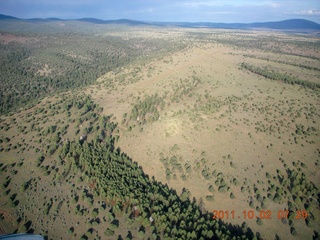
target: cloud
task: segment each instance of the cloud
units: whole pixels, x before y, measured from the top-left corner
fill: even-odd
[[[237,12],[227,11],[216,11],[214,12],[208,12],[206,13],[215,14],[234,14]]]
[[[211,6],[209,7],[216,6],[221,6],[221,5],[211,2],[199,1],[201,2],[197,1],[191,1],[189,2],[185,2],[181,3],[181,6],[183,7],[192,8],[207,7]]]
[[[241,0],[243,1],[230,0],[232,1],[228,1],[228,3],[223,3],[220,1],[193,1],[181,2],[181,7],[194,8],[218,7],[221,8],[228,8],[247,7],[265,7],[278,8],[282,6],[280,3],[273,1],[247,1]]]
[[[63,4],[69,6],[86,5],[90,5],[94,4],[103,3],[103,1],[99,0],[57,0],[53,1],[49,0],[27,0],[29,1],[25,1],[25,3],[37,5],[47,5],[45,6],[59,5]],[[18,1],[19,3],[19,0],[15,0],[13,1]]]
[[[281,4],[273,2],[271,2],[270,5],[272,8],[277,8],[281,7]]]
[[[320,10],[303,10],[301,11],[295,11],[294,14],[301,15],[309,15],[320,16]]]

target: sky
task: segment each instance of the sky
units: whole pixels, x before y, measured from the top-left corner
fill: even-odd
[[[21,18],[48,18],[53,17],[65,19],[92,18],[97,18],[105,20],[126,19],[145,21],[184,22],[213,22],[236,23],[244,23],[274,21],[297,18],[302,18],[320,23],[320,0],[279,0],[277,1],[259,0],[158,0],[0,0],[0,14],[10,15]]]

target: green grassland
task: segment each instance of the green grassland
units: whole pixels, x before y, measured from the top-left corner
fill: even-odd
[[[319,168],[320,152],[319,145],[320,95],[319,38],[313,36],[289,34],[278,32],[140,27],[94,25],[90,30],[87,25],[72,32],[75,22],[70,22],[61,30],[55,25],[50,32],[43,30],[25,32],[20,30],[1,32],[1,58],[4,63],[1,67],[0,169],[1,173],[0,225],[4,232],[31,232],[43,234],[49,239],[100,239],[246,239],[309,239],[318,237],[320,229],[319,190],[320,181]],[[214,210],[230,212],[220,220],[212,219]],[[278,218],[278,214],[289,210],[287,218]],[[252,220],[246,215],[250,211],[256,214]]]

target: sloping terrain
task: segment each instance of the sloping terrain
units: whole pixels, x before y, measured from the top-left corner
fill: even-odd
[[[51,24],[48,30],[43,33],[38,33],[31,36],[23,34],[19,35],[3,32],[0,36],[1,45],[0,52],[1,65],[0,69],[1,73],[0,98],[0,113],[6,113],[16,109],[29,103],[31,104],[39,99],[51,94],[93,84],[97,78],[109,71],[121,68],[122,66],[138,59],[147,60],[149,55],[156,56],[164,53],[177,44],[173,42],[164,41],[157,41],[150,39],[131,39],[130,43],[122,36],[116,36],[112,33],[116,30],[111,28],[108,35],[97,33],[93,36],[82,28],[72,27],[79,29],[79,33],[64,32],[63,27],[58,34],[51,33]],[[121,32],[119,29],[116,33]]]
[[[3,232],[24,232],[41,234],[47,239],[67,238],[86,239],[116,239],[149,238],[196,239],[241,237],[252,238],[254,234],[245,227],[232,226],[213,219],[211,214],[201,211],[195,200],[191,201],[189,191],[183,190],[179,197],[176,191],[146,175],[139,166],[113,144],[120,138],[114,132],[117,125],[110,120],[110,116],[104,116],[100,114],[102,110],[88,96],[65,94],[53,98],[44,100],[32,109],[25,110],[1,120],[1,178],[1,228]]]
[[[266,211],[272,212],[270,219],[252,220],[248,222],[250,227],[269,239],[274,238],[276,234],[283,239],[289,233],[299,238],[312,236],[318,227],[319,175],[316,170],[319,165],[319,83],[318,55],[312,49],[316,49],[316,38],[305,44],[303,52],[296,46],[304,41],[303,37],[299,38],[281,34],[274,34],[269,37],[267,33],[253,32],[203,31],[191,30],[187,33],[194,41],[192,47],[145,65],[127,68],[119,74],[110,73],[99,79],[99,87],[92,87],[86,92],[104,107],[106,113],[113,113],[118,122],[121,137],[118,144],[126,152],[139,161],[147,173],[177,189],[188,188],[193,196],[203,200],[206,210],[236,211],[235,217],[229,216],[228,222],[241,224],[245,219],[245,213],[252,209],[258,217]],[[309,219],[294,218],[296,213],[308,209]],[[277,215],[289,209],[291,213],[291,219],[283,220]],[[253,71],[260,68],[261,72]]]
[[[48,238],[103,239],[253,239],[304,239],[317,238],[319,234],[319,178],[320,143],[319,138],[319,58],[319,39],[308,35],[296,35],[255,31],[138,27],[97,25],[87,32],[87,24],[73,32],[40,32],[18,35],[14,32],[1,32],[1,49],[3,56],[1,95],[6,97],[1,98],[2,110],[0,125],[1,193],[0,198],[1,232],[29,232],[40,233]],[[45,23],[57,27],[59,21]],[[76,23],[69,22],[66,30]]]

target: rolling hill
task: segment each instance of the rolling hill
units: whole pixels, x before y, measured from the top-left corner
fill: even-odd
[[[246,23],[220,23],[202,22],[190,23],[186,22],[180,23],[172,23],[172,25],[181,26],[181,27],[206,28],[214,28],[237,29],[264,29],[287,30],[320,30],[320,25],[314,22],[303,19],[291,19],[289,20],[280,21],[274,22],[268,22]]]
[[[315,22],[303,19],[292,19],[280,21],[268,22],[242,23],[225,23],[203,22],[149,22],[139,21],[127,19],[109,20],[105,20],[94,18],[68,19],[48,18],[44,18],[22,19],[6,15],[0,14],[0,20],[11,21],[20,21],[43,22],[66,21],[77,21],[90,23],[95,24],[116,24],[138,26],[148,25],[163,26],[189,27],[194,28],[215,28],[238,29],[264,29],[287,30],[320,30],[320,24]]]

